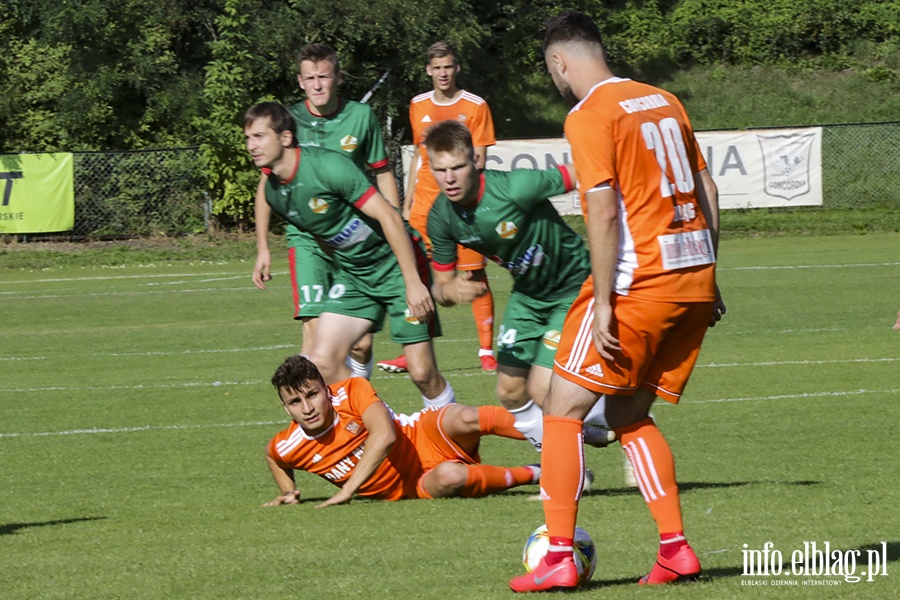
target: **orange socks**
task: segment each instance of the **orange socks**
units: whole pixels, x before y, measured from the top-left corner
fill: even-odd
[[[584,469],[584,460],[582,438],[582,421],[568,418],[544,415],[543,432],[541,490],[541,495],[544,502],[544,511],[551,543],[570,546],[573,540]]]
[[[514,426],[515,422],[515,417],[506,409],[500,406],[488,405],[478,406],[479,416],[479,428],[481,435],[494,435],[519,440],[525,439],[524,435]]]
[[[468,474],[466,482],[460,493],[460,496],[474,498],[484,496],[518,486],[533,483],[535,475],[535,471],[528,467],[514,467],[510,468],[479,464],[477,465],[467,465]]]
[[[657,525],[660,534],[680,533],[683,529],[680,501],[675,475],[674,461],[669,445],[651,417],[628,427],[615,430],[632,466],[642,494]]]
[[[493,346],[493,332],[494,310],[493,298],[491,290],[487,286],[487,293],[473,300],[471,306],[478,333],[479,343],[480,348],[484,350],[492,350]]]

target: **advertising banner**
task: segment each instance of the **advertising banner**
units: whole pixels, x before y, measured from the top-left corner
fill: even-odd
[[[714,132],[697,132],[696,137],[710,172],[718,187],[720,209],[726,209],[789,206],[819,206],[823,203],[822,180],[822,128],[803,128],[797,129]],[[488,149],[486,168],[502,170],[525,168],[543,169],[571,162],[571,151],[564,137],[557,139],[503,140]],[[580,204],[577,192],[551,198],[560,214],[581,214]],[[404,148],[404,167],[406,172],[413,148],[409,146]]]
[[[74,182],[73,155],[69,153],[0,155],[0,230],[0,234],[20,234],[57,232],[71,230],[74,224]]]

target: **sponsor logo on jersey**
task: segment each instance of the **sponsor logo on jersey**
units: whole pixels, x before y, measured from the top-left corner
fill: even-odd
[[[358,434],[361,428],[359,424],[353,420],[350,420],[345,427],[347,431],[354,435]]]
[[[365,222],[358,218],[353,218],[339,233],[329,238],[324,240],[326,244],[336,249],[341,250],[349,248],[366,240],[374,232]]]
[[[511,221],[504,221],[499,223],[495,229],[498,235],[503,239],[512,239],[517,235],[518,229],[516,225]]]
[[[347,152],[353,152],[358,146],[358,139],[351,135],[347,135],[340,140],[340,145],[341,149]]]
[[[554,351],[558,349],[561,333],[555,330],[549,330],[544,333],[542,340],[543,345],[547,348]]]
[[[322,460],[322,456],[318,453],[313,456],[312,461],[314,464],[319,462]]]
[[[298,216],[298,212],[292,209],[287,211],[287,216],[289,218]]]
[[[324,214],[328,211],[329,205],[327,201],[322,199],[313,197],[309,200],[308,205],[313,212],[317,214]]]
[[[477,235],[473,235],[459,240],[459,244],[465,245],[468,244],[481,242],[482,240],[481,236]]]
[[[539,244],[535,244],[527,249],[523,255],[507,262],[499,261],[500,265],[510,272],[513,277],[518,277],[522,276],[532,267],[536,267],[542,264],[545,254],[542,248]]]

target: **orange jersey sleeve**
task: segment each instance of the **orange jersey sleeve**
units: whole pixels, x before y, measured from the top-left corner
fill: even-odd
[[[593,187],[608,184],[618,192],[620,227],[620,239],[615,287],[617,293],[646,299],[685,302],[714,300],[714,256],[710,232],[700,209],[695,192],[694,174],[706,167],[685,111],[675,96],[661,89],[626,79],[612,78],[597,85],[572,110],[566,120],[565,133],[570,143],[582,198]]]

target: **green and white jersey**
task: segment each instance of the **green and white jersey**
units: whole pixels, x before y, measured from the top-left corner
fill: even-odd
[[[467,206],[452,202],[442,193],[436,200],[428,218],[428,234],[431,240],[433,268],[441,272],[455,269],[457,257],[457,244],[473,249],[499,264],[511,273],[515,281],[513,290],[538,299],[551,299],[580,286],[590,273],[589,256],[582,239],[565,223],[548,198],[574,189],[572,178],[566,166],[543,171],[523,169],[506,172],[488,170],[482,171],[479,194],[475,204]]]
[[[274,175],[269,177],[265,188],[266,199],[272,210],[301,231],[312,234],[333,251],[340,267],[352,273],[365,273],[385,259],[393,258],[392,250],[384,237],[380,224],[359,210],[376,192],[375,188],[350,159],[336,152],[310,146],[294,149],[298,156],[297,170],[290,180],[281,183]]]
[[[350,158],[361,171],[366,168],[379,169],[389,164],[381,129],[373,110],[367,105],[340,97],[338,109],[330,115],[318,116],[308,110],[308,99],[293,105],[289,109],[297,125],[295,133],[300,147],[314,146],[338,152]],[[290,247],[309,247],[312,240],[305,238],[297,228],[288,224],[286,228],[286,238]]]
[[[318,116],[309,111],[307,101],[292,105],[289,109],[297,124],[296,136],[300,147],[316,146],[345,154],[361,169],[367,168],[378,169],[388,165],[388,159],[384,144],[380,126],[374,113],[370,106],[340,97],[338,109],[330,115]]]

